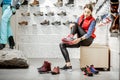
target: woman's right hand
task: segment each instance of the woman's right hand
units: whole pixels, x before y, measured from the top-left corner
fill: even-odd
[[[71,30],[74,25],[75,27],[75,24],[74,23],[70,23],[69,27]]]

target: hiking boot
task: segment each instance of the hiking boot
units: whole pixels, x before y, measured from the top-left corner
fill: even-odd
[[[92,73],[97,74],[100,72],[94,68],[94,65],[90,65],[90,69]]]
[[[20,5],[28,5],[28,1],[27,0],[23,0],[25,1]]]
[[[8,38],[9,46],[10,49],[14,49],[15,44],[13,36],[11,36]]]
[[[71,23],[73,22],[67,20],[67,21],[62,24],[65,25],[67,26]]]
[[[62,11],[56,15],[62,16],[66,16],[67,15],[66,12]]]
[[[43,25],[49,25],[51,23],[47,20],[45,20],[39,24]]]
[[[90,76],[93,76],[93,74],[90,69],[88,65],[86,68],[85,66],[84,75]]]
[[[39,69],[38,67],[38,72],[41,74],[45,73],[49,73],[51,70],[51,63],[47,61],[44,61],[44,63]]]
[[[63,5],[63,1],[61,0],[57,0],[59,1],[55,3],[54,6],[58,7],[62,7]]]
[[[68,66],[66,65],[63,67],[59,69],[64,70],[68,70],[72,71],[72,66]]]
[[[69,0],[68,3],[65,4],[65,6],[72,6],[73,8],[74,4],[74,0]]]
[[[73,41],[74,40],[73,36],[74,38],[74,35],[70,34],[68,36],[62,39],[62,42],[66,42]]]
[[[47,12],[49,13],[45,14],[47,16],[54,16],[54,12]]]
[[[54,67],[52,71],[51,72],[52,75],[60,74],[60,70],[59,67]]]
[[[28,22],[26,21],[22,21],[17,24],[21,25],[28,25]]]
[[[30,13],[28,12],[26,13],[21,13],[22,16],[30,16]]]
[[[38,11],[38,12],[32,14],[35,16],[43,16],[43,12]]]
[[[30,6],[39,6],[39,1],[35,0],[31,3],[30,2]]]
[[[1,44],[0,42],[0,49],[1,51],[4,47],[5,49],[5,44]]]
[[[61,25],[61,22],[60,21],[56,21],[51,23],[53,25]]]

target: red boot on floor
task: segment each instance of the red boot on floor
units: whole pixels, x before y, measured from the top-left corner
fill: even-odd
[[[42,67],[38,68],[38,72],[41,74],[45,73],[49,73],[51,70],[51,63],[47,61],[44,61],[44,63]]]
[[[53,75],[59,74],[60,72],[60,71],[59,67],[54,67],[54,68],[51,73]]]

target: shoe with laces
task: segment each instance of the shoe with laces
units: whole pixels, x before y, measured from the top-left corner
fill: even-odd
[[[84,71],[85,74],[83,75],[92,76],[93,76],[93,73],[91,71],[89,66],[87,66]]]
[[[62,7],[63,5],[63,1],[61,0],[57,0],[59,1],[55,3],[54,6],[58,7]]]
[[[94,65],[90,65],[90,69],[92,73],[97,74],[100,72],[94,68]]]
[[[38,67],[38,72],[41,74],[45,73],[49,73],[51,70],[51,63],[47,61],[44,61],[44,63],[39,69]]]

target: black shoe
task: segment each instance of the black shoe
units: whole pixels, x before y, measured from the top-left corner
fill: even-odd
[[[23,0],[25,1],[20,5],[28,5],[28,1],[27,0]]]
[[[65,4],[65,6],[71,6],[69,5],[74,6],[74,0],[69,0],[68,3]]]
[[[13,37],[14,36],[11,36],[8,38],[9,44],[10,49],[14,49],[15,43]]]
[[[5,44],[0,44],[0,49],[1,51],[4,47],[5,49]]]
[[[66,65],[63,67],[59,69],[66,70],[72,70],[72,66],[68,66]]]

